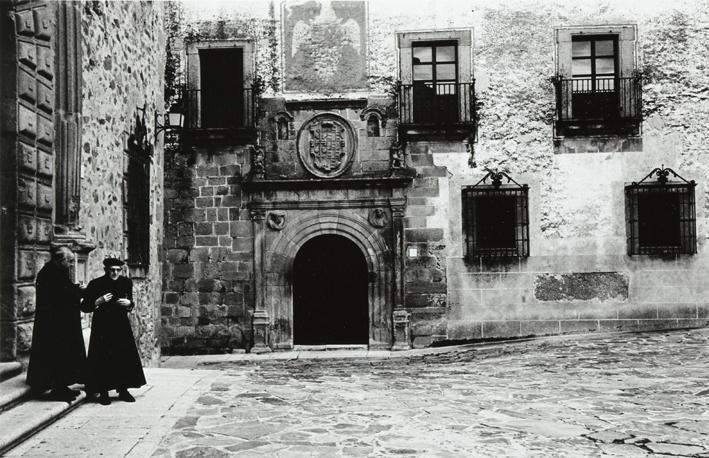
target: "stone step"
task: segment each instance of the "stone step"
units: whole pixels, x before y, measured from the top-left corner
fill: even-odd
[[[75,401],[69,402],[53,401],[38,399],[27,400],[1,413],[0,412],[0,421],[0,457],[9,450],[68,413],[82,403],[87,395],[82,391]]]
[[[0,382],[6,380],[15,376],[22,372],[22,367],[21,363],[17,362],[0,362]]]
[[[1,413],[11,408],[16,404],[28,396],[30,392],[30,387],[26,383],[26,373],[21,373],[14,377],[0,382],[0,413]]]

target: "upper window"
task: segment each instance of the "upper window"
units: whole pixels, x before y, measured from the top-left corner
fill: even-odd
[[[405,136],[420,134],[443,133],[458,133],[468,137],[473,132],[475,119],[474,86],[471,69],[471,30],[443,30],[434,32],[402,32],[397,35],[400,52],[400,73],[401,83],[398,98],[399,106],[400,128]]]
[[[579,36],[573,37],[572,46],[572,103],[573,117],[581,119],[603,119],[618,115],[618,91],[616,91],[617,67],[616,61],[617,55],[617,35],[591,37]]]
[[[574,133],[610,133],[607,131],[629,130],[633,133],[637,133],[641,112],[641,93],[640,80],[637,76],[635,61],[635,26],[620,26],[614,27],[563,28],[556,30],[557,38],[557,75],[555,80],[557,101],[557,133],[563,136]]]
[[[639,182],[625,186],[628,251],[629,255],[645,255],[692,254],[696,252],[696,215],[694,189],[696,185],[694,181],[687,181],[670,169],[661,169],[657,168]],[[670,174],[679,179],[675,181],[667,180]],[[654,174],[656,181],[650,181]]]
[[[490,172],[474,186],[464,188],[462,192],[463,224],[466,252],[466,258],[471,259],[483,258],[492,260],[516,257],[527,257],[529,253],[528,185],[520,185],[502,172]],[[507,184],[502,184],[502,178],[507,178]],[[486,184],[488,178],[492,179],[490,184]]]
[[[253,44],[248,41],[223,40],[225,41],[216,41],[190,42],[187,47],[187,58],[188,72],[186,98],[187,116],[185,127],[203,129],[236,129],[253,127],[254,120],[253,91],[253,74],[250,64],[253,54]]]
[[[457,82],[457,42],[435,42],[433,43],[414,43],[412,50],[413,93],[413,122],[430,123],[436,121],[449,123],[458,121],[458,95],[459,88]]]

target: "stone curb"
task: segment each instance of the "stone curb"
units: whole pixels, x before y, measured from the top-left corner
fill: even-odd
[[[83,390],[73,402],[34,400],[27,401],[5,412],[0,415],[0,430],[3,434],[0,438],[0,456],[31,436],[70,412],[82,403],[87,398]]]
[[[570,334],[479,342],[441,347],[397,351],[381,350],[320,350],[276,352],[260,354],[245,353],[231,354],[172,356],[165,357],[160,363],[160,367],[188,369],[205,368],[212,364],[229,363],[256,363],[279,361],[341,359],[378,360],[419,357],[477,350],[490,350],[530,343],[538,345],[548,342],[575,340],[599,340],[617,336],[650,333],[680,332],[691,330],[708,332],[709,328],[693,328],[685,330],[631,331],[608,332],[588,334]]]

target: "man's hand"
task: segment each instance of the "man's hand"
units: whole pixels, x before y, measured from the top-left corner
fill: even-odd
[[[103,295],[96,299],[95,304],[96,305],[98,306],[108,302],[109,301],[113,298],[113,294],[112,293],[108,293]]]
[[[122,298],[117,300],[117,304],[127,307],[131,304],[130,300]]]

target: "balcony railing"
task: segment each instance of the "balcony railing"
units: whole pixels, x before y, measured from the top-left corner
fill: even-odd
[[[406,126],[424,127],[428,126],[433,128],[449,126],[459,126],[463,125],[474,126],[475,122],[475,97],[474,82],[462,83],[448,83],[419,82],[412,84],[401,84],[399,91],[399,110],[400,124]]]
[[[641,119],[642,95],[641,80],[637,77],[611,77],[607,78],[555,78],[555,83],[557,107],[557,121],[574,123],[575,122],[583,123],[592,122],[601,123],[636,122]]]
[[[186,104],[186,111],[185,128],[190,129],[254,129],[254,122],[255,104],[253,88],[234,87],[226,90],[222,89],[186,89],[184,95],[184,100]]]

